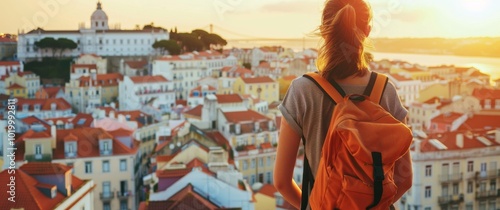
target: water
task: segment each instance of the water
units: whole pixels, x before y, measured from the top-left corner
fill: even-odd
[[[482,72],[490,75],[493,80],[500,79],[500,58],[482,57],[464,56],[442,55],[420,54],[389,53],[375,52],[371,52],[374,56],[375,60],[387,59],[392,60],[401,60],[426,66],[450,65],[454,65],[458,67],[474,67],[478,69]]]
[[[422,54],[394,53],[373,52],[375,60],[387,59],[394,60],[403,60],[411,63],[415,63],[426,66],[450,65],[454,65],[458,67],[474,67],[478,69],[482,72],[490,75],[493,81],[500,78],[500,58],[484,57],[464,56],[444,55]],[[286,48],[291,48],[296,51],[300,51],[305,48],[318,48],[319,44],[318,39],[305,38],[307,39],[274,40],[260,40],[246,41],[228,40],[228,47],[250,48],[262,46],[282,46]]]

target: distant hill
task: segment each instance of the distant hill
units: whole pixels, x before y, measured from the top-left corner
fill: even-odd
[[[432,54],[442,54],[449,55],[470,56],[495,57],[500,57],[500,37],[493,38],[485,37],[483,38],[459,38],[455,39],[435,38],[377,38],[373,39],[374,51],[382,52],[405,53]]]

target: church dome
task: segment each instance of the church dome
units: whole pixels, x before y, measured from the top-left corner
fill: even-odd
[[[108,18],[106,14],[102,9],[101,4],[100,2],[97,3],[97,7],[96,11],[94,11],[91,17],[92,20],[102,20],[100,21],[104,20],[104,21],[108,20]]]
[[[109,29],[108,24],[108,17],[104,11],[102,10],[102,6],[100,2],[97,3],[97,8],[93,13],[91,17],[91,27],[92,29],[101,30],[105,30]]]

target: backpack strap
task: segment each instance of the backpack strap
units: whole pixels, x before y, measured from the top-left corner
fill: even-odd
[[[373,165],[373,169],[374,185],[373,183],[374,191],[374,199],[371,205],[366,208],[366,210],[373,208],[377,205],[378,205],[381,199],[383,192],[383,181],[385,178],[383,169],[382,158],[382,154],[379,152],[372,152]]]
[[[372,101],[376,103],[380,103],[383,94],[385,90],[386,86],[388,82],[388,77],[382,74],[376,73],[377,72],[372,72],[370,78],[370,80],[364,92],[364,95],[369,96]]]
[[[309,79],[315,83],[324,93],[330,96],[330,97],[335,103],[336,104],[342,101],[346,94],[345,93],[340,86],[336,83],[335,82],[331,83],[326,79],[317,73],[315,72],[309,72],[304,75],[304,77]]]

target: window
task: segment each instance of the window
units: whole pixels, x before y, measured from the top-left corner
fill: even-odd
[[[425,209],[423,210],[431,210],[431,207],[425,207]]]
[[[259,167],[263,167],[264,163],[263,165],[264,160],[263,162],[264,159],[263,158],[259,158]]]
[[[128,201],[127,200],[124,200],[120,201],[120,210],[128,210]]]
[[[120,162],[120,171],[127,171],[127,166],[126,159],[121,159]]]
[[[473,172],[474,168],[474,164],[473,161],[468,161],[467,170],[467,172]]]
[[[248,161],[247,160],[243,160],[243,170],[247,170],[248,168]]]
[[[453,195],[458,195],[459,193],[459,188],[458,183],[454,183],[452,187],[453,193]]]
[[[271,166],[271,157],[268,156],[267,159],[267,166]]]
[[[109,202],[105,202],[104,204],[103,202],[103,210],[111,210],[111,207]]]
[[[253,185],[254,184],[256,180],[256,176],[255,175],[251,175],[250,185]]]
[[[432,176],[432,165],[426,165],[425,168],[425,176],[428,177]]]
[[[251,166],[252,170],[254,167],[255,169],[256,163],[255,159],[252,159],[251,162]]]
[[[473,193],[473,183],[472,182],[468,182],[467,185],[467,193]]]
[[[486,163],[481,163],[480,170],[482,172],[486,172],[487,168],[487,167]]]
[[[431,196],[431,186],[426,186],[425,189],[425,198],[430,198]]]
[[[103,173],[111,172],[110,171],[110,167],[109,162],[108,160],[104,160],[102,163],[102,169]]]
[[[92,173],[92,162],[88,161],[86,161],[85,164],[85,173],[89,174]]]
[[[42,153],[42,145],[38,144],[36,145],[35,146],[35,155],[41,155]]]

